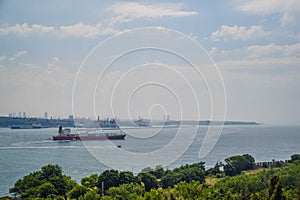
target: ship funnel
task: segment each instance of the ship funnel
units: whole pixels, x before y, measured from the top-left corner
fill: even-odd
[[[63,129],[62,126],[59,126],[58,134],[59,132],[60,134],[63,133]]]

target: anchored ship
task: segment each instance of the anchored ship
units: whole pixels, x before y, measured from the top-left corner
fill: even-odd
[[[67,140],[71,141],[80,140],[124,140],[126,135],[120,129],[119,131],[121,132],[116,132],[116,130],[93,129],[80,129],[76,130],[76,134],[72,133],[71,129],[70,129],[65,128],[64,130],[62,126],[59,127],[58,135],[54,136],[53,135],[53,140]]]
[[[38,129],[45,128],[44,126],[43,128],[41,124],[35,124],[35,123],[31,125],[11,125],[11,129]]]
[[[144,119],[140,117],[139,116],[138,120],[134,121],[137,126],[149,126],[151,121],[147,119]]]

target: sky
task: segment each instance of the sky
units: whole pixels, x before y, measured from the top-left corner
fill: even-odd
[[[28,116],[43,116],[44,111],[54,117],[66,117],[73,113],[76,117],[115,116],[124,119],[141,117],[161,120],[164,114],[169,114],[172,119],[217,119],[255,121],[264,123],[287,124],[300,124],[299,112],[300,86],[300,2],[296,0],[240,0],[218,1],[213,0],[189,1],[30,1],[0,0],[0,115],[5,116],[12,112],[26,112]],[[145,48],[119,57],[122,53],[140,47]],[[109,62],[118,57],[105,73],[101,74]],[[150,46],[169,50],[160,52],[156,49],[144,49]],[[192,62],[201,73],[201,77],[191,64]],[[185,61],[180,55],[184,55],[191,63]]]

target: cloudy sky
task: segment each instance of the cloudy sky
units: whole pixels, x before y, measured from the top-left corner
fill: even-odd
[[[0,4],[0,114],[5,116],[9,113],[22,111],[31,116],[42,116],[46,110],[50,116],[67,116],[73,113],[72,104],[72,94],[76,75],[85,58],[98,44],[115,35],[121,35],[133,29],[147,27],[156,27],[160,30],[167,29],[177,31],[185,35],[192,41],[198,42],[207,52],[217,66],[224,83],[226,91],[226,120],[247,120],[267,123],[300,124],[300,108],[299,104],[300,94],[300,2],[296,0],[245,0],[213,1],[209,0],[197,1],[76,1],[2,1]],[[94,108],[100,116],[108,116],[112,114],[107,105],[100,101],[109,94],[118,81],[122,77],[122,86],[110,102],[116,110],[112,113],[122,118],[142,116],[146,117],[161,118],[163,113],[168,113],[175,118],[180,118],[180,107],[175,97],[179,97],[179,102],[190,106],[183,107],[186,113],[192,113],[196,102],[189,102],[192,96],[184,85],[191,81],[199,99],[204,99],[200,102],[201,112],[201,119],[211,118],[212,102],[203,85],[203,79],[193,78],[194,72],[181,61],[175,62],[171,56],[146,51],[140,54],[130,55],[103,76],[104,83],[96,87]],[[87,68],[93,65],[98,66],[104,64],[108,56],[102,48],[95,57],[104,57],[83,63],[86,71],[81,70],[81,84],[75,96],[81,102],[76,111],[76,115],[93,117],[94,113],[90,107],[94,101],[85,101],[80,99],[91,84],[99,83],[88,83],[94,71]],[[122,43],[113,43],[107,51],[119,49],[129,41],[134,44],[134,39],[129,39]],[[136,65],[143,65],[142,70],[137,69],[132,73],[127,73]],[[156,83],[148,87],[144,86],[141,80]],[[186,119],[197,118],[198,115],[186,114]],[[128,93],[134,93],[134,100],[128,102],[131,97]],[[213,105],[215,110],[223,110],[217,105]],[[183,75],[185,81],[176,81]],[[187,54],[191,55],[196,52],[187,50]],[[214,80],[214,76],[205,78]],[[132,108],[131,114],[126,112]],[[149,36],[144,35],[145,41]],[[217,89],[215,93],[222,93]],[[223,102],[216,94],[217,99]],[[130,74],[124,79],[126,73]]]

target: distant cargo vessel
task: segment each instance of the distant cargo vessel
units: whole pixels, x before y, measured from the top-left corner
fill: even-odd
[[[144,119],[140,117],[139,116],[138,120],[134,121],[137,126],[149,126],[151,121],[147,119]]]
[[[105,133],[103,129],[85,129],[77,130],[77,132],[76,134],[72,134],[70,129],[63,129],[61,125],[59,128],[58,134],[59,133],[57,136],[53,136],[53,140],[66,140],[70,141],[83,140],[124,140],[126,135],[120,130],[120,133],[116,133],[116,130],[110,130],[110,131],[114,131]],[[109,131],[109,130],[105,130],[108,131]]]
[[[11,129],[39,129],[43,128],[41,124],[33,124],[31,125],[13,125],[12,124]]]

